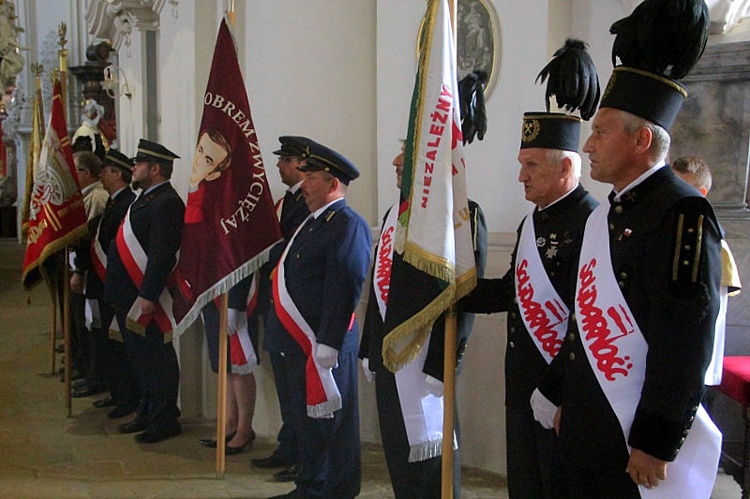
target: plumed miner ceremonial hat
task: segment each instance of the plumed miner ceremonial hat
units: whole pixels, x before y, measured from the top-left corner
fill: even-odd
[[[144,139],[140,139],[138,146],[137,153],[134,159],[135,162],[154,162],[168,165],[172,164],[174,159],[178,159],[180,157],[162,145],[155,142]]]
[[[599,101],[600,91],[597,72],[592,60],[586,49],[586,44],[580,40],[568,39],[563,46],[554,53],[553,58],[542,70],[537,77],[537,81],[547,81],[546,96],[546,112],[524,112],[520,149],[533,148],[540,148],[562,150],[577,152],[579,147],[581,119],[588,120],[595,112]],[[550,113],[550,100],[553,95],[558,108],[567,112]],[[580,113],[580,117],[570,114],[577,111]]]
[[[677,80],[685,77],[693,68],[705,49],[709,27],[708,8],[703,0],[645,0],[635,8],[631,15],[615,22],[609,31],[616,36],[612,51],[613,66],[619,57],[621,64],[615,68],[602,97],[601,106],[623,110],[652,122],[667,130],[671,128],[687,95],[687,91]]]
[[[339,153],[317,142],[311,141],[309,148],[310,152],[306,159],[306,164],[297,168],[302,172],[318,171],[326,171],[347,185],[353,180],[359,177],[359,172],[352,162]]]

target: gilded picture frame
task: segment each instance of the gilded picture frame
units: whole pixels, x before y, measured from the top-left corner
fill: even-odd
[[[485,92],[485,99],[489,99],[498,78],[500,67],[501,43],[499,18],[495,9],[490,0],[458,0],[456,13],[457,33],[457,59],[458,79],[460,80],[468,73],[479,70],[485,72],[488,77]],[[423,26],[419,26],[421,34]],[[417,56],[419,51],[417,46]]]

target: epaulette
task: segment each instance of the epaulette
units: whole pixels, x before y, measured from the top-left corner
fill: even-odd
[[[329,222],[335,215],[338,212],[334,211],[328,211],[325,216],[324,220],[326,221],[324,222]]]
[[[711,222],[706,217],[701,205],[705,202],[702,198],[689,198],[681,201],[676,214],[675,242],[672,263],[671,280],[679,287],[683,286],[687,287],[695,285],[699,282],[702,263],[701,259],[704,242],[704,225]]]

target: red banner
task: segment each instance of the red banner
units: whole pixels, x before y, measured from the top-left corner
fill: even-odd
[[[233,38],[226,21],[222,20],[219,30],[207,87],[203,100],[203,113],[191,170],[181,249],[176,271],[178,290],[174,306],[175,334],[179,334],[197,318],[203,306],[220,294],[227,291],[243,278],[256,270],[267,261],[269,248],[282,238],[266,176]]]
[[[27,248],[22,269],[22,278],[24,286],[30,288],[38,283],[43,274],[42,265],[47,258],[67,246],[76,243],[87,231],[87,217],[74,163],[62,105],[60,81],[55,81],[51,115],[43,142],[38,167],[35,173],[32,194],[29,206]]]

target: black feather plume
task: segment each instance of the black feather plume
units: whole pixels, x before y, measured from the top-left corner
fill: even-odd
[[[478,71],[468,74],[458,82],[462,135],[464,144],[473,142],[475,136],[482,141],[487,129],[487,119],[485,105],[484,88],[487,82],[487,74],[481,71]]]
[[[709,28],[709,18],[708,7],[703,0],[645,0],[635,8],[630,15],[613,23],[609,31],[616,36],[612,51],[612,61],[615,66],[618,58],[623,65],[656,73],[678,80],[686,76],[696,64],[705,49]]]
[[[593,116],[596,111],[600,96],[600,90],[597,72],[593,62],[586,49],[586,44],[582,41],[574,39],[567,39],[564,46],[555,52],[553,58],[541,71],[538,75],[536,81],[543,83],[547,80],[546,97],[547,112],[550,110],[550,97],[554,95],[558,107],[570,112],[579,110],[582,119],[587,120]]]

